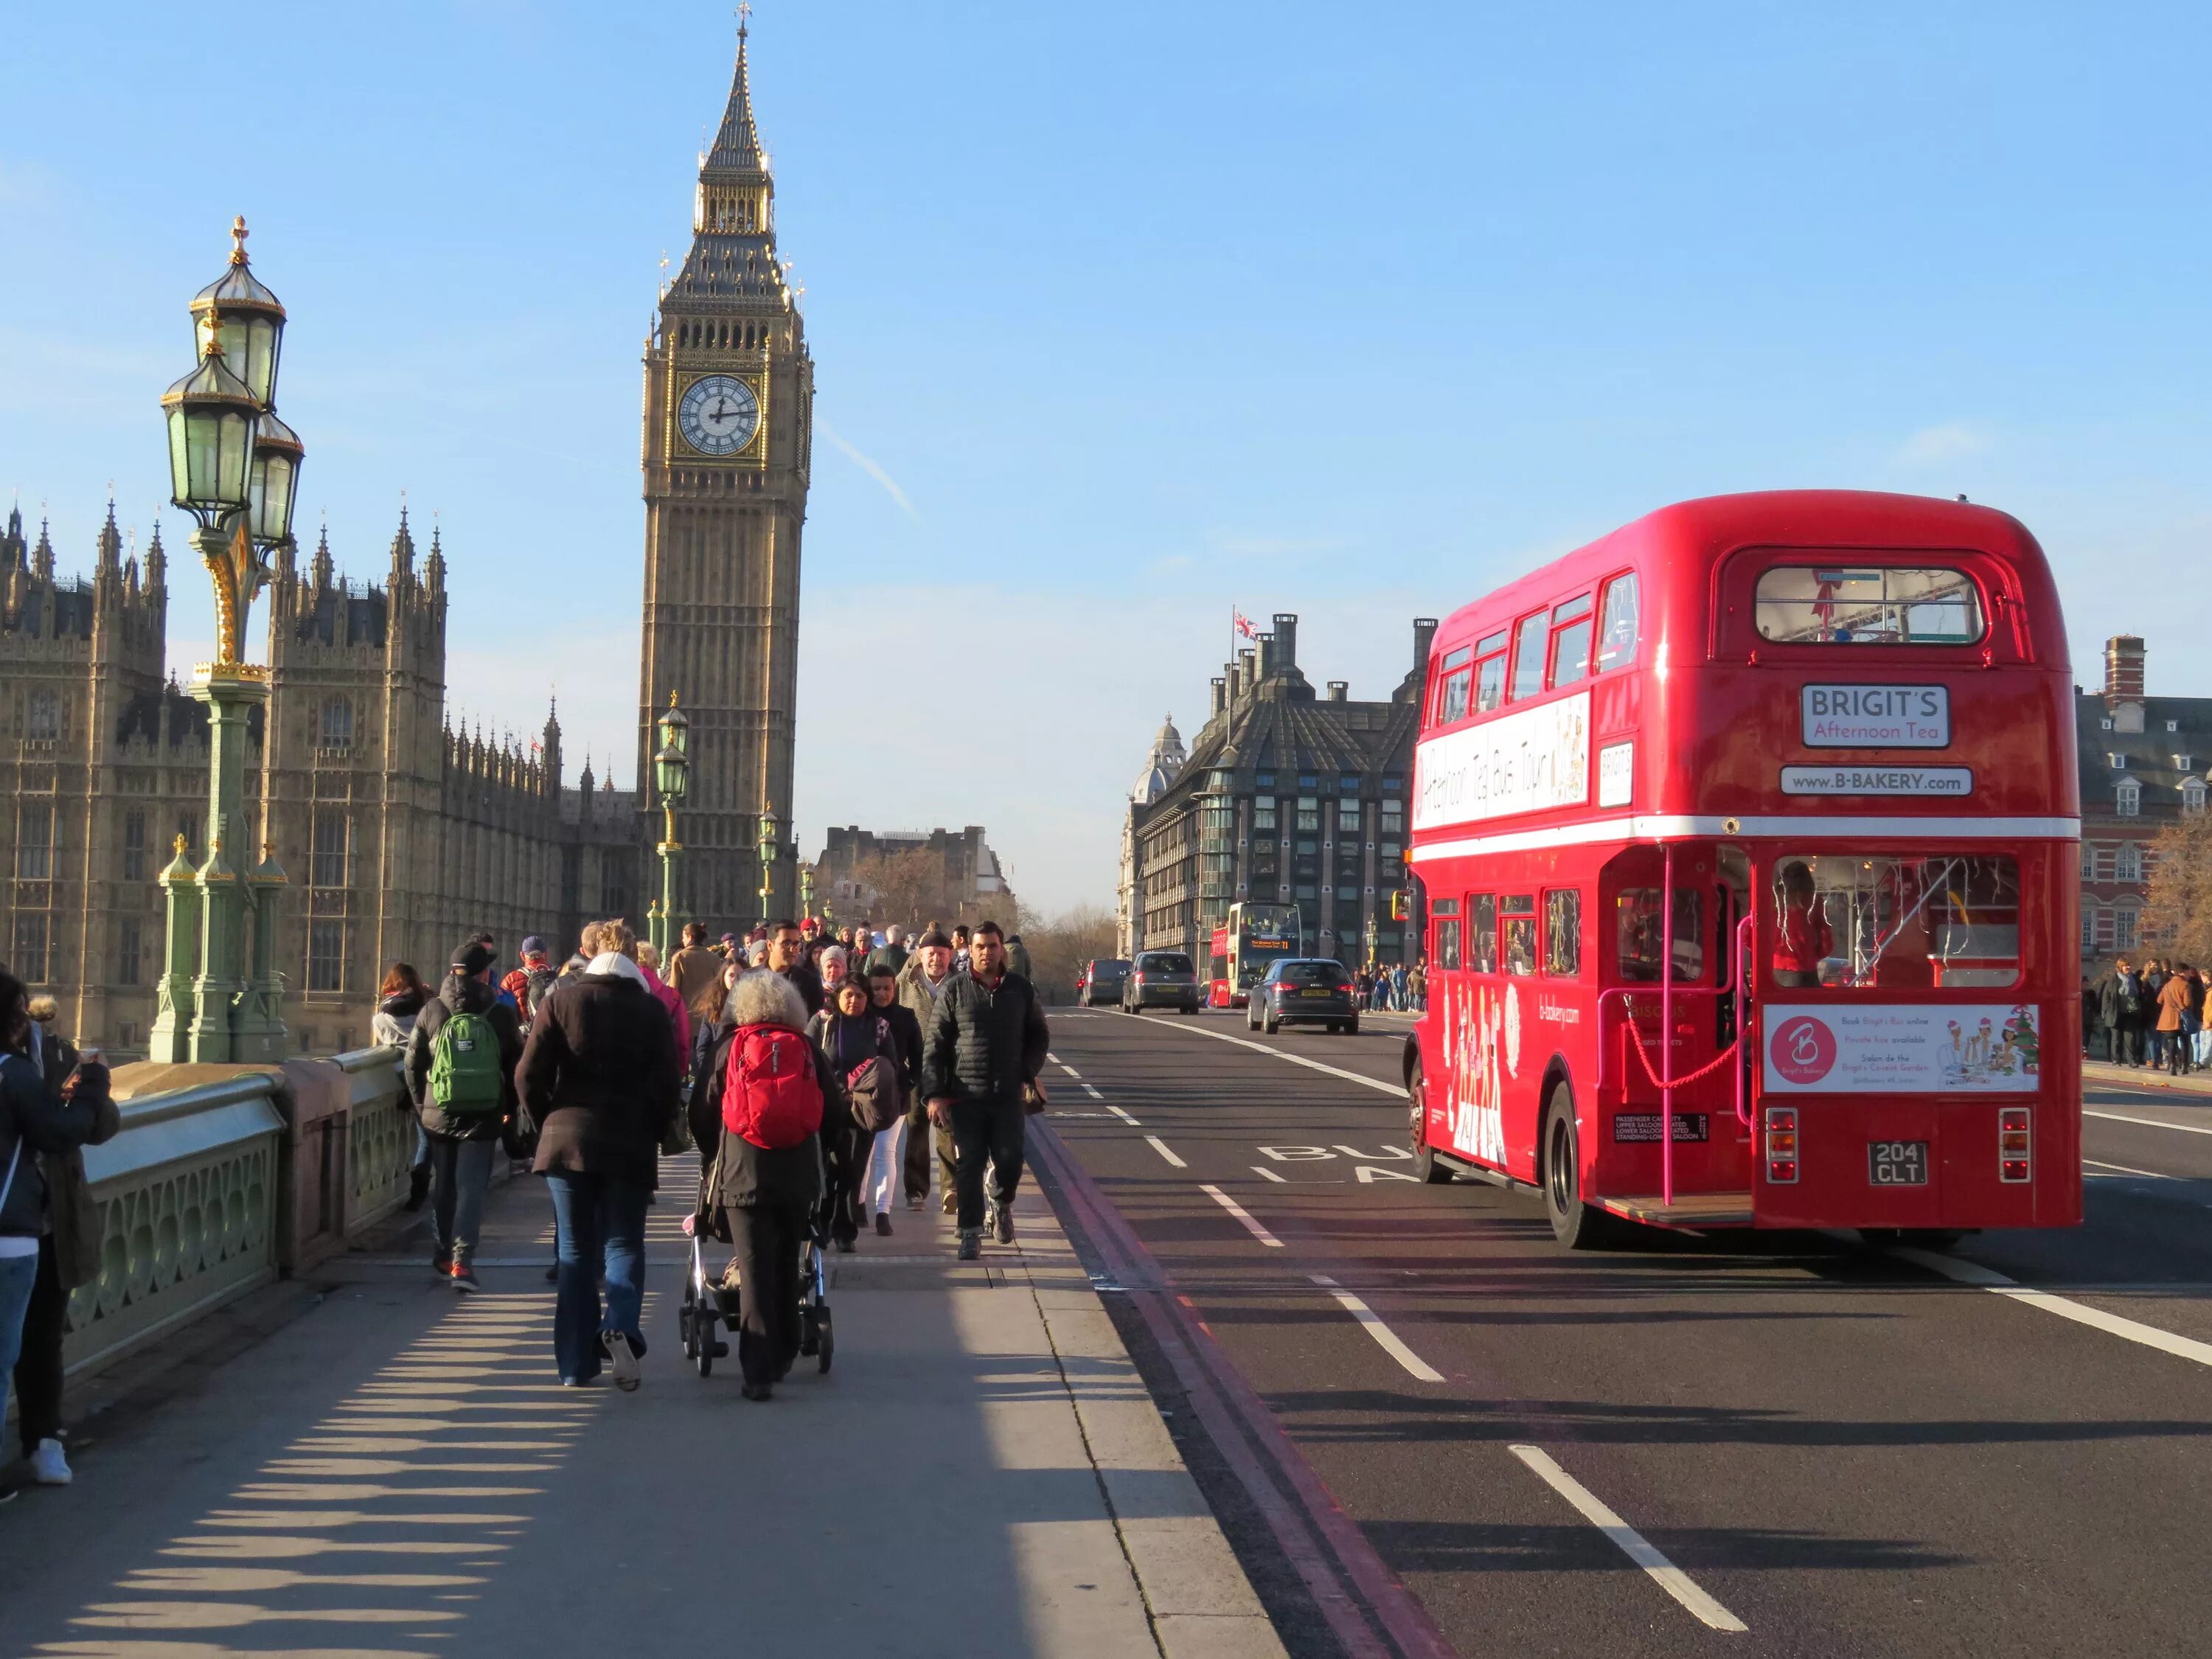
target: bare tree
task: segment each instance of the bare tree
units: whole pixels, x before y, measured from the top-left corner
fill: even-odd
[[[1099,906],[1079,906],[1048,921],[1035,912],[1025,912],[1017,919],[1030,957],[1033,980],[1046,1001],[1073,1000],[1076,978],[1087,960],[1113,956],[1115,933],[1115,917]]]
[[[2152,847],[2148,897],[2142,932],[2144,945],[2196,963],[2212,962],[2212,813],[2188,813],[2164,830]]]

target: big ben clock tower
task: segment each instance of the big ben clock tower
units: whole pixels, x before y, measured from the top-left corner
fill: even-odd
[[[674,693],[690,720],[690,782],[677,822],[685,849],[678,909],[682,918],[727,926],[757,915],[763,817],[773,819],[776,839],[769,914],[783,912],[794,901],[790,837],[801,532],[810,478],[813,370],[794,297],[775,255],[773,180],[750,109],[745,28],[740,27],[734,80],[720,128],[699,168],[693,241],[678,274],[665,290],[644,360],[643,474],[646,544],[638,773],[641,803],[653,777],[653,722]]]

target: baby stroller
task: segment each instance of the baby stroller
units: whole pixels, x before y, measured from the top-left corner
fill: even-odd
[[[703,1229],[694,1226],[690,1230],[691,1258],[678,1316],[685,1357],[695,1363],[702,1377],[710,1376],[714,1359],[730,1352],[717,1335],[717,1325],[734,1331],[739,1317],[739,1290],[720,1273],[708,1270]],[[820,1374],[830,1371],[834,1355],[834,1327],[827,1295],[823,1252],[825,1237],[818,1218],[810,1221],[808,1238],[801,1245],[799,1267],[799,1285],[800,1356],[816,1358]]]

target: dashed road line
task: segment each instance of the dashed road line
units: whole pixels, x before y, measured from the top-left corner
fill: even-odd
[[[1424,1382],[1443,1382],[1445,1377],[1417,1354],[1358,1297],[1340,1288],[1333,1278],[1321,1274],[1310,1274],[1312,1282],[1328,1291],[1336,1301],[1352,1313],[1375,1341],[1414,1377]]]
[[[1187,1168],[1188,1164],[1157,1136],[1147,1134],[1145,1139],[1162,1158],[1173,1166],[1179,1169]]]
[[[1237,1220],[1264,1246],[1279,1249],[1284,1248],[1281,1242],[1255,1218],[1216,1186],[1202,1183],[1200,1188]]]
[[[1131,1127],[1140,1127],[1139,1121],[1121,1108],[1110,1103],[1107,1103],[1108,1110]]]
[[[1401,1085],[1380,1080],[1246,1039],[1213,1031],[1189,1023],[1178,1023],[1171,1026],[1162,1022],[1152,1028],[1176,1030],[1231,1043],[1399,1097],[1405,1093]]]
[[[2126,1340],[2200,1364],[2212,1365],[2212,1344],[2181,1336],[2051,1292],[2025,1286],[1998,1272],[1973,1262],[1909,1246],[1897,1246],[1889,1253],[1960,1283],[1974,1286]]]
[[[1093,1099],[1103,1100],[1104,1097],[1098,1090],[1085,1081],[1081,1085],[1087,1095]]]
[[[2128,1175],[2166,1181],[2174,1181],[2185,1178],[2168,1174],[2147,1170],[2095,1159],[2084,1158],[2082,1161],[2085,1164],[2094,1165],[2100,1169],[2116,1171]]]
[[[1698,1585],[1539,1447],[1516,1443],[1510,1448],[1513,1455],[1532,1470],[1626,1553],[1686,1610],[1711,1629],[1729,1632],[1745,1633],[1748,1627]]]

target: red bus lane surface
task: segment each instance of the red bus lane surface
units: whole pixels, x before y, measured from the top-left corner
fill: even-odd
[[[1870,1654],[2192,1651],[2203,1625],[2199,1579],[2161,1568],[2141,1540],[2199,1536],[2212,1516],[2212,1367],[2190,1358],[2190,1343],[2212,1343],[2212,1103],[2100,1089],[2092,1097],[2086,1226],[1986,1231],[1934,1258],[1964,1280],[1929,1270],[1918,1246],[1871,1247],[1836,1231],[1637,1229],[1615,1249],[1561,1250],[1538,1192],[1473,1180],[1415,1180],[1397,1031],[1251,1039],[1235,1014],[1157,1023],[1107,1015],[1054,1018],[1054,1054],[1127,1115],[1060,1121],[1040,1173],[1071,1164],[1143,1257],[1103,1286],[1120,1322],[1139,1289],[1188,1321],[1167,1341],[1182,1358],[1204,1347],[1237,1387],[1216,1386],[1205,1414],[1145,1330],[1123,1330],[1295,1655],[1354,1652],[1316,1600],[1387,1651],[1407,1651],[1371,1610],[1395,1583],[1454,1652],[1543,1652]],[[1316,1515],[1350,1519],[1374,1562],[1356,1574]],[[1218,1434],[1234,1436],[1244,1475],[1208,1449]],[[1245,1480],[1261,1480],[1276,1512],[1263,1522]],[[2083,1321],[2083,1309],[2111,1315],[2134,1333]],[[1303,1490],[1263,1442],[1305,1471]]]

